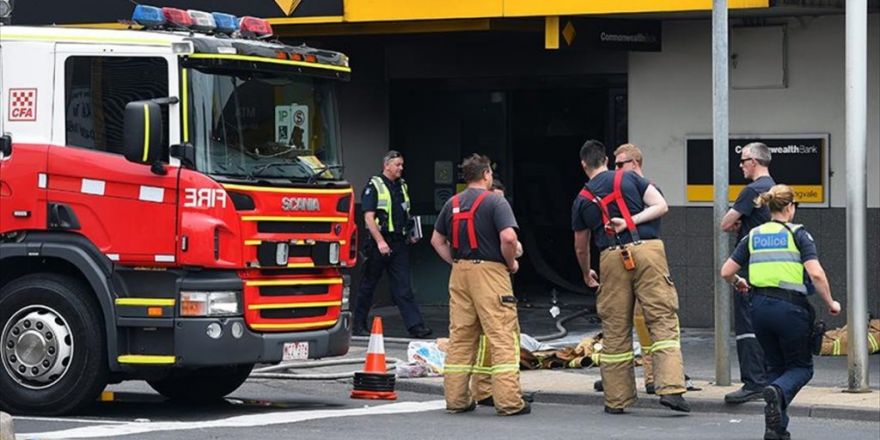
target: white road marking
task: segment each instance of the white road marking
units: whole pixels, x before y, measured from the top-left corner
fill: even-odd
[[[124,424],[131,423],[127,421],[92,419],[79,419],[73,418],[51,417],[26,416],[14,416],[13,421],[35,421],[52,422],[75,423],[83,423],[98,424],[102,423],[107,424]]]
[[[331,418],[369,415],[402,414],[437,410],[445,408],[445,401],[440,400],[421,402],[402,402],[369,407],[334,410],[296,411],[286,411],[240,416],[210,421],[192,422],[159,422],[111,424],[37,433],[21,433],[16,435],[16,440],[43,439],[63,439],[113,437],[161,431],[178,431],[200,429],[237,428],[294,423],[304,421]]]

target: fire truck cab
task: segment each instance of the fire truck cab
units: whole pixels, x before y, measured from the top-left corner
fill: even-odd
[[[347,57],[340,53],[272,41],[269,23],[255,18],[137,6],[130,30],[0,26],[0,366],[0,409],[16,414],[60,414],[73,412],[94,401],[108,383],[141,378],[168,398],[197,401],[221,398],[243,384],[255,364],[346,354],[350,339],[349,286],[344,270],[355,264],[357,244],[352,186],[343,179],[335,84],[350,77]]]

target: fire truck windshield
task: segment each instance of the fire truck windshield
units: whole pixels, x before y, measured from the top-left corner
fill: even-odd
[[[334,80],[277,72],[220,70],[215,68],[196,68],[188,69],[188,128],[184,129],[196,152],[196,168],[210,175],[246,179],[285,179],[297,182],[314,182],[318,180],[342,180],[342,168]]]

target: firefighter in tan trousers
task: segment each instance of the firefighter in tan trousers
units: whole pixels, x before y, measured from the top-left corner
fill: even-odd
[[[642,350],[642,354],[645,389],[646,394],[655,394],[655,389],[653,371],[653,357],[650,352],[653,342],[645,322],[641,304],[636,299],[634,311],[634,325]],[[615,162],[615,169],[634,172],[640,176],[645,177],[642,170],[643,156],[641,149],[635,144],[627,143],[619,146],[614,152]],[[698,391],[701,389],[692,385],[687,374],[685,380],[688,391]],[[595,390],[602,391],[603,385],[601,379],[594,384]],[[660,189],[654,184],[655,188]]]
[[[655,389],[662,405],[677,411],[690,412],[690,407],[683,397],[685,387],[679,338],[677,293],[670,277],[663,244],[658,238],[659,230],[657,220],[669,210],[666,201],[657,189],[646,180],[635,173],[621,170],[614,172],[607,170],[607,150],[601,142],[589,140],[582,147],[580,153],[582,167],[590,179],[573,203],[572,218],[576,254],[587,286],[598,287],[597,310],[602,323],[604,343],[603,351],[592,358],[599,365],[604,387],[606,413],[619,414],[636,402],[632,339],[634,301],[642,303],[645,318],[653,343]],[[603,283],[599,284],[597,275],[590,267],[591,237],[600,249],[600,269]]]
[[[513,294],[510,276],[519,269],[515,258],[518,227],[511,208],[507,201],[490,190],[493,178],[490,160],[485,156],[473,155],[464,160],[460,169],[468,187],[450,199],[441,210],[430,242],[440,257],[452,266],[449,284],[449,310],[450,316],[449,339],[444,369],[444,385],[447,410],[452,413],[472,411],[476,408],[476,402],[468,389],[472,373],[491,374],[493,402],[498,415],[517,415],[530,413],[530,405],[523,400],[519,377],[520,334],[516,305],[517,299]],[[487,366],[478,356],[481,334],[485,334],[485,341],[492,364]]]

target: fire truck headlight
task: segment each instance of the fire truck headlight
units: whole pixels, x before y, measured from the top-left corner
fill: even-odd
[[[215,291],[213,292],[181,292],[180,311],[181,316],[197,317],[212,316],[233,316],[241,314],[239,296],[238,292],[230,291]]]
[[[289,256],[289,244],[285,242],[277,243],[275,259],[277,265],[282,266],[286,266],[288,262]]]
[[[340,246],[338,242],[334,242],[329,244],[329,264],[339,264],[339,258]]]

